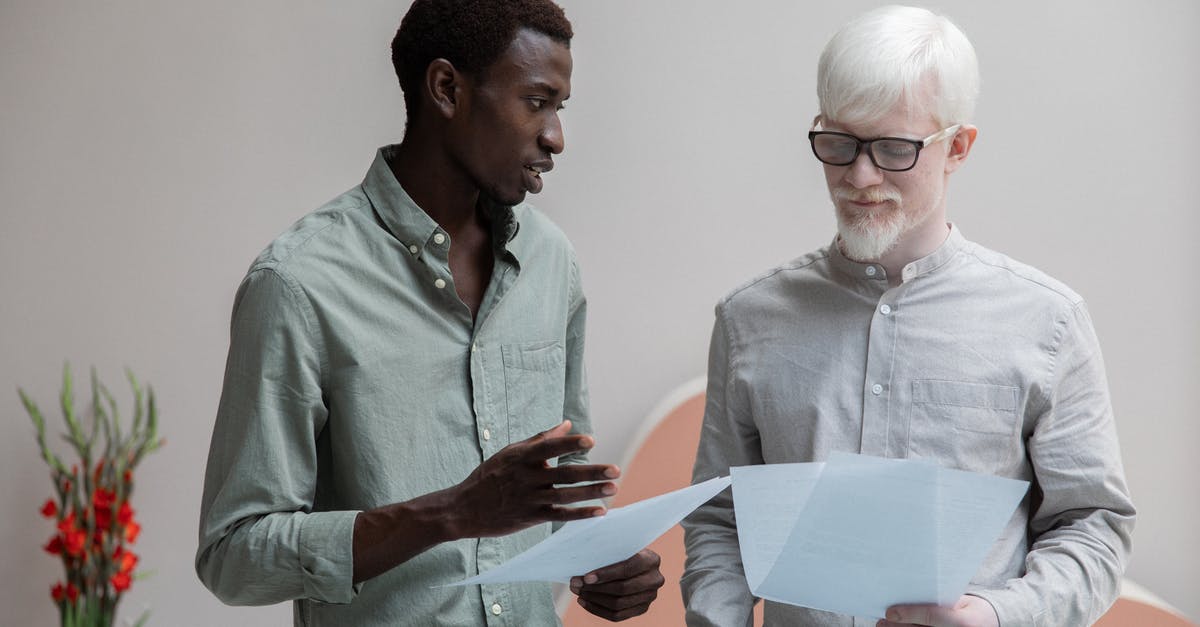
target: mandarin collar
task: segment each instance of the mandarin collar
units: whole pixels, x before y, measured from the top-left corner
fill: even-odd
[[[902,271],[902,281],[906,282],[922,275],[936,271],[957,255],[966,246],[967,241],[956,224],[950,223],[950,232],[942,244],[929,254],[906,265]],[[838,270],[851,277],[862,280],[886,281],[887,277],[885,268],[880,263],[861,263],[848,258],[842,253],[836,234],[829,248],[831,263]]]

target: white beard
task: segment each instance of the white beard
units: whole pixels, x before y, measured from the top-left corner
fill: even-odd
[[[901,199],[898,194],[877,193],[872,195],[875,200],[887,199],[893,202],[894,206],[888,209],[886,214],[864,214],[853,216],[847,216],[845,211],[839,209],[836,212],[841,249],[844,255],[853,260],[862,262],[878,260],[897,245],[901,237],[908,229],[908,220],[901,204]],[[835,207],[839,200],[848,200],[853,194],[841,189],[835,189],[833,193]]]
[[[904,225],[901,220],[891,220],[879,225],[859,224],[847,224],[839,213],[838,220],[838,230],[843,254],[850,259],[861,262],[868,261],[876,261],[895,247],[904,231]]]

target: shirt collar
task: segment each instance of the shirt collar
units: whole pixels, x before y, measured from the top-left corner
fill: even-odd
[[[422,210],[398,182],[387,162],[399,145],[389,145],[379,149],[362,185],[363,189],[383,224],[399,240],[407,246],[424,246],[441,228],[429,215]],[[512,207],[490,204],[485,207],[493,226],[493,237],[498,251],[503,250],[517,235],[519,226]]]
[[[957,226],[950,223],[950,232],[945,241],[936,249],[929,254],[906,265],[902,271],[902,280],[906,281],[934,271],[946,264],[966,245],[967,241]],[[877,263],[862,263],[847,258],[842,252],[838,243],[838,239],[836,235],[829,248],[832,265],[841,272],[857,279],[887,281],[886,272],[883,266]]]

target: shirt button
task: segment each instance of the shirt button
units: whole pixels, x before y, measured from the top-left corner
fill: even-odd
[[[883,386],[879,384],[874,384],[871,389],[872,393],[876,395],[880,395],[883,390]]]
[[[445,287],[446,283],[443,279],[439,278],[435,280],[434,284],[436,288],[441,289]]]
[[[877,269],[873,266],[868,266],[865,270],[865,274],[869,277],[873,277],[877,273]]]
[[[417,245],[410,245],[409,248],[410,253],[414,255],[418,253],[420,249]]]
[[[892,308],[888,305],[887,304],[883,304],[880,308],[880,313],[884,315],[888,315],[892,312]]]
[[[482,433],[483,439],[488,442],[491,438],[490,430],[485,428]]]
[[[433,242],[439,245],[444,243],[446,239],[445,235],[441,233],[436,233],[433,237]]]
[[[476,352],[477,350],[477,343],[473,342],[471,346],[471,352]]]
[[[495,603],[491,606],[491,610],[493,614],[499,616],[502,612],[502,608],[499,603]]]

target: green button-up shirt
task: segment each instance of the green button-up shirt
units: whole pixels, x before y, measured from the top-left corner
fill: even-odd
[[[267,247],[250,268],[235,298],[227,369],[205,476],[196,569],[204,584],[227,604],[268,604],[295,599],[295,625],[557,625],[549,584],[511,584],[433,588],[492,568],[549,536],[549,523],[501,538],[466,539],[440,544],[358,587],[352,583],[352,529],[358,511],[403,501],[454,485],[501,448],[570,418],[576,431],[590,432],[583,358],[586,307],[574,253],[563,233],[527,204],[494,210],[495,268],[476,319],[456,294],[448,260],[451,239],[402,189],[387,165],[388,147],[380,150],[363,183],[305,217]],[[558,463],[581,463],[583,455],[561,457]]]

